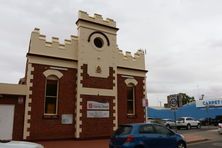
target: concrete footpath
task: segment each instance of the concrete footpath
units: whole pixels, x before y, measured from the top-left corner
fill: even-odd
[[[101,139],[97,140],[72,140],[54,141],[43,141],[37,142],[45,146],[45,148],[64,148],[62,147],[69,148],[102,148],[108,148],[109,140],[110,139]],[[203,137],[198,135],[184,134],[183,134],[187,142],[187,144],[193,143],[197,142],[206,141],[207,139]]]

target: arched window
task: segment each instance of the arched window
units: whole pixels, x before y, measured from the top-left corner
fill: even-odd
[[[135,115],[135,85],[131,83],[127,85],[127,114],[130,115]]]
[[[44,114],[49,115],[56,115],[58,110],[58,90],[59,82],[57,77],[53,75],[51,75],[47,77],[46,82],[45,95],[45,99]]]

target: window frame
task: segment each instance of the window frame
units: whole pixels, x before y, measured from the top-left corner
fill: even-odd
[[[45,83],[45,88],[44,103],[44,115],[49,116],[53,116],[58,115],[58,103],[59,97],[58,99],[59,91],[59,78],[57,76],[53,75],[49,75],[45,80],[46,80]],[[57,90],[56,95],[57,96],[47,96],[47,88],[48,80],[52,80],[57,81],[57,86],[56,90],[57,88],[56,92]],[[51,97],[51,98],[55,97],[56,98],[55,113],[46,113],[46,101],[47,97]]]
[[[133,83],[129,83],[127,86],[127,115],[135,115],[136,113],[135,106],[136,102],[135,95],[135,85]],[[128,104],[129,100],[128,95],[128,89],[131,88],[132,88],[133,92],[133,96],[132,100],[129,101],[132,101],[133,105],[133,108],[132,113],[129,113],[128,110],[129,105]]]

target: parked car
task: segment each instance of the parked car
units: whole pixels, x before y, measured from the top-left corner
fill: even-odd
[[[0,140],[0,148],[45,148],[41,145],[36,143],[31,142],[19,141],[14,141]]]
[[[186,128],[188,130],[192,128],[192,127],[201,128],[201,126],[200,121],[193,119],[195,118],[189,117],[181,117],[176,121],[177,127],[178,129],[182,128]]]
[[[199,120],[201,125],[205,126],[210,125],[214,124],[213,123],[213,119],[211,118],[200,118]]]
[[[176,125],[175,121],[174,121],[170,119],[162,119],[163,123],[167,128],[171,128],[176,127]]]
[[[222,123],[222,115],[217,115],[213,120],[213,124],[214,126],[218,126],[219,123]]]
[[[218,133],[221,134],[222,134],[222,123],[219,123],[218,126]]]
[[[110,138],[109,148],[159,148],[186,148],[186,141],[185,141],[183,136],[169,129],[162,125],[154,123],[139,123],[135,124],[130,124],[120,125],[119,127]]]

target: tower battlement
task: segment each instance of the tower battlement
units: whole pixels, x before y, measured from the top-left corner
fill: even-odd
[[[72,42],[72,40],[77,40],[78,38],[77,36],[71,35],[71,39],[66,39],[65,38],[64,43],[60,43],[59,38],[57,37],[53,37],[52,36],[51,41],[47,41],[46,39],[46,35],[40,34],[40,30],[39,28],[35,28],[33,32],[32,31],[32,35],[35,34],[33,37],[35,37],[35,39],[37,39],[41,40],[45,42],[45,46],[50,47],[52,47],[54,44],[54,48],[60,48],[64,49],[66,46],[71,44]],[[56,46],[58,47],[55,47]]]
[[[119,50],[119,54],[123,56],[124,59],[135,59],[135,60],[141,57],[144,57],[144,51],[142,49],[138,49],[140,50],[137,50],[136,54],[135,52],[133,56],[132,53],[128,51],[125,52],[125,53],[121,50]]]
[[[55,57],[65,58],[72,59],[77,59],[77,47],[78,37],[73,35],[71,35],[71,39],[65,39],[63,43],[60,42],[58,37],[52,37],[50,42],[46,40],[46,35],[40,34],[40,30],[39,28],[35,28],[32,32],[31,37],[30,47],[31,46],[29,53],[31,53],[41,55],[45,55]]]
[[[139,49],[136,53],[132,54],[131,52],[127,51],[125,53],[121,50],[120,49],[117,56],[118,62],[118,66],[122,67],[126,67],[136,69],[145,69],[145,62],[144,64],[145,55],[143,50]]]
[[[92,22],[97,23],[108,26],[113,27],[115,28],[116,26],[116,22],[112,19],[109,18],[103,19],[102,15],[98,14],[95,13],[94,16],[90,16],[87,12],[83,11],[79,11],[78,18],[79,16],[79,20],[80,19]]]

